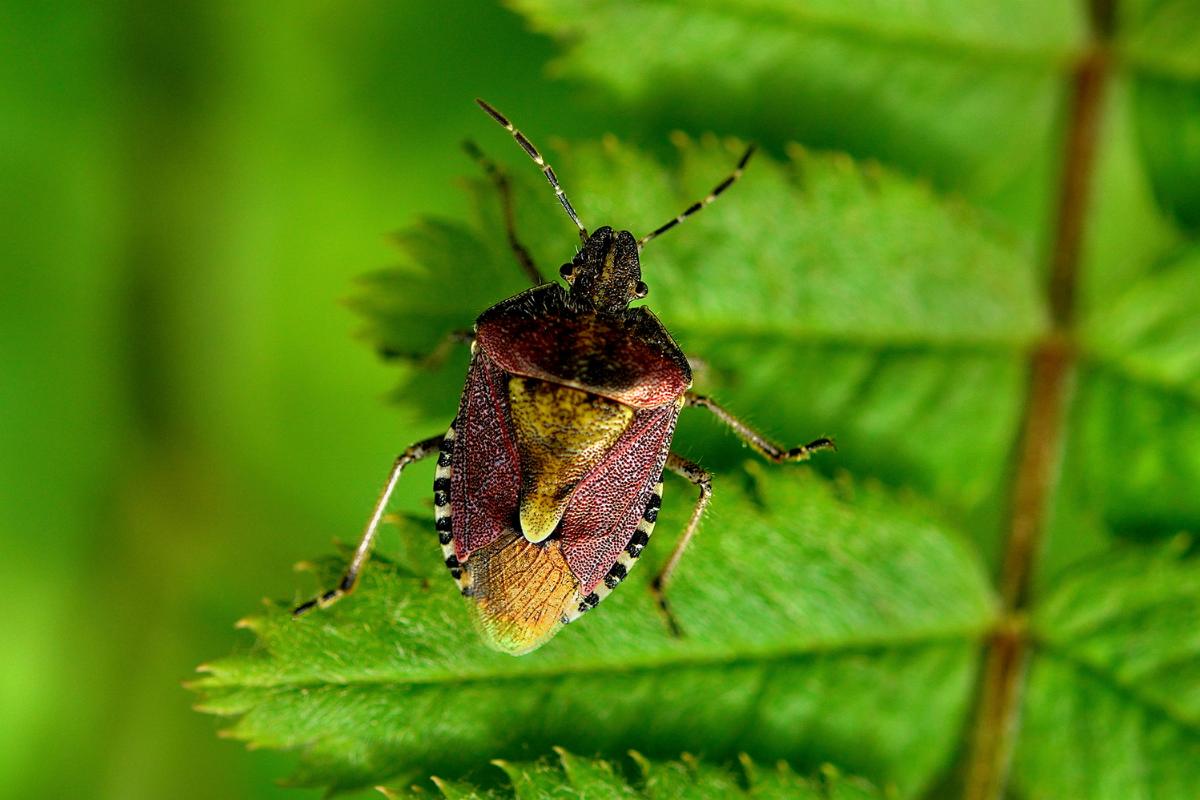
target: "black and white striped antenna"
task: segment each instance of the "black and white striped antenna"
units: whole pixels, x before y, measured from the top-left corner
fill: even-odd
[[[637,244],[639,251],[648,242],[679,224],[711,203],[742,176],[745,166],[755,151],[755,145],[750,145],[737,164],[733,172],[720,183],[704,198],[694,203],[676,217],[638,240]]]
[[[552,168],[544,159],[532,142],[503,115],[484,100],[476,98],[476,102],[484,111],[509,132],[522,148],[539,167],[554,190],[562,206],[568,215],[578,228],[581,241],[586,242],[588,238],[587,230],[580,220],[561,186]]]

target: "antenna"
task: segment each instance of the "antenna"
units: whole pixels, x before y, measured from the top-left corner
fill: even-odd
[[[637,244],[639,251],[648,242],[679,224],[689,217],[710,204],[723,192],[727,189],[741,177],[747,163],[756,149],[755,145],[750,145],[737,164],[733,172],[719,184],[703,199],[694,203],[676,217],[638,240]]]
[[[588,238],[588,232],[579,219],[575,211],[560,185],[552,168],[543,158],[540,153],[530,140],[520,131],[516,129],[508,119],[484,100],[476,98],[476,102],[484,111],[509,132],[522,148],[539,167],[554,190],[562,206],[568,215],[578,228],[581,241],[586,242]]]

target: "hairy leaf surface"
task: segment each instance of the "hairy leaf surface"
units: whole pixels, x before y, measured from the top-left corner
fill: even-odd
[[[704,760],[656,767],[655,774],[733,793],[748,784],[725,770],[739,752],[812,770],[829,761],[907,796],[952,791],[980,765],[998,764],[987,797],[1001,797],[1010,760],[1013,797],[1192,797],[1197,780],[1200,685],[1196,558],[1178,532],[1200,530],[1200,265],[1196,249],[1197,5],[1183,0],[1077,3],[674,2],[512,2],[564,47],[559,69],[638,118],[661,144],[664,127],[752,136],[766,148],[721,201],[643,250],[650,306],[699,364],[696,386],[787,445],[833,434],[841,451],[798,472],[746,464],[742,445],[702,413],[684,414],[674,448],[717,473],[717,501],[671,592],[684,637],[671,639],[644,586],[689,510],[692,492],[671,482],[659,531],[632,582],[537,653],[518,661],[481,650],[438,560],[427,512],[404,526],[402,558],[371,570],[358,596],[319,616],[293,624],[282,604],[250,622],[260,639],[251,652],[215,663],[201,683],[207,709],[235,717],[232,734],[251,743],[302,750],[300,781],[342,787],[444,775],[443,791],[476,792],[455,779],[493,758],[507,758],[508,787],[483,787],[481,796],[569,794],[581,774],[643,793],[655,782],[623,784],[591,762],[523,763],[556,744],[613,758],[633,747],[665,760],[691,749]],[[438,371],[401,357],[401,401],[436,434],[453,417],[466,354],[437,349],[443,335],[525,284],[505,243],[503,217],[492,185],[474,180],[472,221],[424,220],[399,234],[405,263],[369,278],[355,300],[373,345],[392,357],[439,352]],[[648,232],[708,193],[743,152],[737,141],[674,134],[675,151],[647,151],[615,141],[563,144],[527,131],[544,149],[585,224]],[[517,230],[548,279],[575,253],[576,235],[537,173],[501,131],[479,140],[513,175]],[[1031,366],[1050,353],[1060,359],[1051,383]],[[405,508],[428,490],[405,477]],[[1032,492],[1017,470],[1045,467]],[[995,600],[988,575],[1001,577],[1006,606]],[[1007,697],[990,719],[980,697]],[[1021,657],[993,671],[1007,645]]]
[[[630,765],[580,757],[556,747],[556,759],[533,762],[495,761],[494,765],[506,779],[506,785],[482,789],[468,782],[433,778],[436,789],[445,800],[481,800],[486,797],[501,800],[553,800],[557,798],[588,798],[592,800],[651,800],[749,798],[760,800],[871,800],[887,796],[865,780],[844,776],[828,765],[812,778],[798,775],[784,761],[768,768],[742,756],[737,770],[716,766],[686,755],[679,761],[651,761],[635,751],[629,754]],[[411,789],[381,789],[388,798],[425,797],[419,784]]]
[[[559,67],[564,73],[594,81],[646,114],[686,127],[703,119],[702,127],[736,131],[774,142],[794,139],[884,159],[981,196],[995,196],[1031,167],[1030,156],[1043,150],[1052,131],[1051,119],[1060,97],[1055,68],[1070,59],[1081,42],[1082,18],[1072,4],[1021,2],[998,7],[986,2],[903,4],[813,2],[800,4],[777,0],[742,3],[633,2],[616,0],[594,3],[514,0],[513,5],[528,15],[534,24],[567,45]],[[644,42],[637,59],[624,58],[631,42]]]
[[[237,717],[231,735],[262,745],[301,748],[306,756],[297,780],[351,786],[432,772],[450,776],[482,762],[560,743],[579,750],[613,752],[631,746],[659,756],[686,749],[724,758],[744,751],[765,759],[783,758],[814,767],[826,761],[899,785],[907,795],[924,785],[953,748],[955,726],[967,707],[978,639],[993,619],[993,602],[980,567],[958,536],[874,489],[833,488],[811,475],[757,469],[751,488],[731,479],[719,483],[710,519],[671,589],[672,607],[685,635],[672,638],[646,587],[654,567],[641,566],[611,598],[535,653],[519,659],[486,650],[471,628],[465,604],[441,564],[431,524],[405,523],[404,534],[415,541],[405,565],[374,564],[357,594],[328,610],[294,621],[284,603],[247,622],[259,639],[253,651],[211,664],[198,684],[208,711]],[[649,550],[660,561],[687,513],[691,492],[671,484],[662,522]],[[321,580],[334,581],[338,563],[329,562]]]
[[[1041,655],[1034,661],[1025,703],[1023,728],[1014,776],[1026,798],[1086,797],[1091,798],[1188,797],[1200,778],[1200,560],[1183,552],[1190,542],[1182,540],[1154,549],[1130,549],[1087,564],[1065,577],[1032,619]]]

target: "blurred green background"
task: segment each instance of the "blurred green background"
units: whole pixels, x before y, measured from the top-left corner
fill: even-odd
[[[241,745],[216,738],[218,721],[192,712],[194,697],[180,687],[199,662],[247,639],[229,626],[265,596],[289,597],[300,582],[289,565],[327,549],[332,538],[353,539],[396,452],[419,434],[384,400],[396,377],[353,334],[359,323],[342,303],[357,276],[394,260],[386,234],[420,213],[460,213],[467,202],[455,179],[474,170],[458,148],[462,138],[496,134],[471,99],[486,96],[532,131],[581,136],[621,125],[545,72],[553,45],[528,31],[518,16],[487,2],[320,2],[289,4],[186,2],[6,4],[0,31],[0,236],[5,276],[0,296],[0,501],[7,628],[0,666],[0,797],[315,797],[318,793],[277,788],[291,758],[267,753],[247,758]]]

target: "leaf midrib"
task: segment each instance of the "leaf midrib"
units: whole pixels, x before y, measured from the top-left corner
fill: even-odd
[[[771,664],[831,654],[848,654],[886,650],[909,650],[949,643],[982,642],[996,622],[990,615],[983,622],[943,628],[930,628],[910,636],[845,638],[822,645],[793,648],[766,649],[739,653],[717,652],[691,654],[665,658],[653,657],[636,658],[594,666],[577,662],[564,662],[543,668],[525,668],[520,671],[495,671],[472,674],[461,672],[434,672],[418,677],[398,677],[384,674],[343,679],[312,678],[280,679],[276,677],[262,682],[243,680],[227,682],[221,680],[216,672],[193,683],[194,687],[206,690],[250,688],[289,688],[302,689],[383,685],[394,686],[450,686],[516,682],[567,677],[612,675],[693,668],[719,669],[742,665]],[[230,671],[239,671],[235,665]]]

